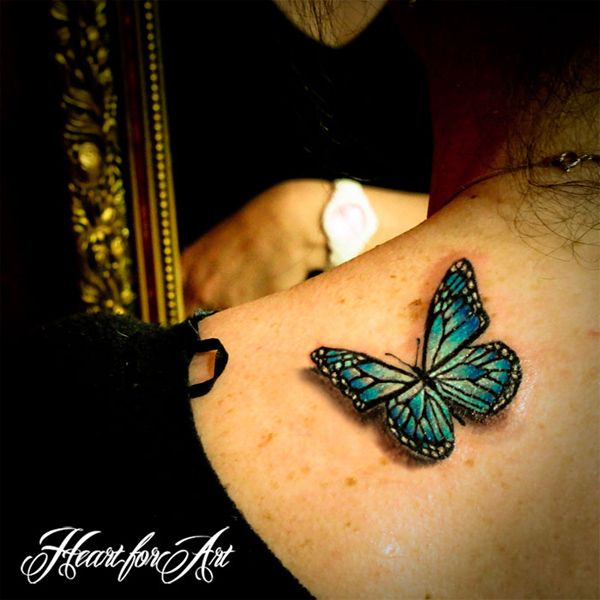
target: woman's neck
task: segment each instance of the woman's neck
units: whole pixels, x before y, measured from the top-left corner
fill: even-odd
[[[543,98],[535,97],[515,109],[507,100],[503,84],[504,77],[494,78],[494,72],[459,80],[447,72],[430,78],[430,85],[434,150],[430,196],[432,205],[443,205],[472,183],[480,179],[511,172],[521,172],[539,181],[556,184],[579,179],[598,182],[598,162],[589,162],[568,174],[563,170],[550,167],[549,159],[571,151],[579,155],[600,154],[597,135],[597,125],[600,121],[598,103],[588,94],[574,91],[568,99]],[[545,111],[539,109],[541,104],[545,104]]]
[[[589,94],[588,90],[598,89],[598,56],[580,26],[581,16],[568,25],[568,37],[579,32],[584,40],[576,51],[572,46],[577,43],[568,39],[562,53],[559,46],[564,40],[555,36],[548,16],[541,22],[546,10],[524,14],[521,6],[488,7],[490,3],[439,3],[424,7],[424,13],[396,5],[395,16],[402,33],[421,56],[428,70],[434,146],[433,167],[430,192],[432,205],[443,205],[469,183],[494,173],[537,162],[563,152],[598,153],[598,126],[599,120],[597,94]],[[545,43],[551,38],[555,41],[553,52],[559,57],[554,61],[547,59]],[[536,41],[536,31],[542,38]]]
[[[434,145],[433,166],[430,190],[430,202],[435,205],[446,203],[462,186],[504,166],[508,160],[506,153],[506,132],[509,118],[504,107],[498,103],[490,104],[494,96],[488,83],[484,89],[474,89],[471,83],[445,76],[430,78],[430,96]]]

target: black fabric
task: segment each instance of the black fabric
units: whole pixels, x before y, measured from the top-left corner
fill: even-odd
[[[227,365],[229,356],[220,340],[215,338],[205,339],[200,339],[198,324],[202,319],[217,311],[200,309],[179,327],[187,325],[193,330],[195,338],[191,347],[195,353],[214,351],[215,355],[214,369],[212,378],[203,382],[190,385],[188,388],[188,395],[190,399],[202,396],[210,392],[216,381],[224,371]]]
[[[196,352],[201,353],[211,351],[215,351],[216,356],[215,358],[214,373],[211,379],[188,386],[188,394],[190,398],[195,398],[203,396],[210,392],[219,376],[223,373],[228,361],[228,354],[219,339],[211,338],[210,339],[198,340],[195,346]]]
[[[131,318],[99,314],[69,317],[3,347],[2,446],[3,469],[1,597],[8,598],[301,598],[310,597],[253,532],[227,496],[203,452],[194,427],[187,394],[187,369],[197,337],[189,322],[170,329],[146,324]],[[36,585],[29,585],[19,571],[23,558],[39,552],[38,538],[46,531],[67,525],[103,532],[87,545],[88,549],[118,548],[122,544],[128,552],[149,532],[157,532],[150,545],[173,551],[176,540],[193,535],[211,535],[229,526],[220,539],[222,547],[234,546],[227,566],[215,570],[213,583],[197,582],[191,573],[171,585],[162,584],[159,573],[149,567],[134,569],[121,584],[117,582],[117,569],[80,569],[76,578],[69,582],[54,572]]]

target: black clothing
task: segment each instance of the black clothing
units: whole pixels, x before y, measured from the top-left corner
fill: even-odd
[[[195,430],[187,395],[187,369],[197,335],[186,323],[170,329],[144,323],[132,318],[100,314],[74,316],[52,324],[11,349],[4,347],[10,354],[10,373],[5,367],[3,381],[3,442],[4,482],[2,498],[2,598],[310,598],[309,594],[284,568],[245,521],[226,494],[203,452]],[[191,571],[170,586],[161,582],[160,574],[149,566],[132,569],[123,582],[117,582],[119,568],[80,568],[72,582],[58,575],[56,569],[34,586],[18,571],[24,558],[40,552],[39,538],[47,531],[66,526],[102,531],[82,547],[93,551],[122,545],[128,553],[151,531],[157,534],[144,548],[174,551],[177,540],[194,535],[211,536],[228,526],[217,542],[224,549],[234,547],[226,566],[213,569],[213,582],[197,581]],[[183,545],[198,551],[203,543]],[[10,378],[12,390],[5,389]]]

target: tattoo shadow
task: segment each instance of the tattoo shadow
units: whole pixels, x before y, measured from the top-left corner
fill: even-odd
[[[487,432],[490,430],[502,430],[511,425],[512,407],[509,403],[504,409],[497,413],[483,418],[475,419],[466,417],[464,420],[469,427],[471,432],[478,435]]]

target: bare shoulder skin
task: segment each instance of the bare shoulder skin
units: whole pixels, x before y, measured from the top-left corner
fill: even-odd
[[[219,313],[201,322],[201,336],[220,338],[230,353],[230,363],[210,394],[193,402],[196,426],[205,451],[232,499],[283,564],[317,597],[420,598],[597,597],[600,583],[600,485],[600,406],[597,387],[600,376],[600,293],[598,232],[579,221],[579,238],[565,245],[568,231],[550,217],[562,205],[572,232],[578,207],[596,206],[597,196],[579,204],[550,190],[537,190],[534,203],[525,178],[506,174],[469,188],[430,220],[346,264],[287,291]],[[456,447],[447,459],[428,464],[414,460],[382,426],[382,417],[362,418],[348,400],[314,373],[310,353],[320,346],[351,349],[398,366],[388,352],[413,365],[419,338],[423,338],[428,308],[442,277],[452,263],[465,256],[475,268],[480,296],[491,323],[476,343],[500,340],[516,351],[522,365],[522,381],[515,399],[498,416],[481,423],[454,421]],[[453,71],[443,50],[449,34],[428,49],[436,150],[431,194],[448,198],[461,185],[506,162],[506,120],[497,116],[507,109],[504,72],[487,72],[485,94],[473,72]],[[558,120],[545,146],[548,156],[573,147],[574,141],[589,147],[591,115],[582,112],[564,128]],[[596,177],[597,165],[587,164],[572,178]],[[202,361],[193,363],[190,375],[192,383],[202,377]],[[524,224],[534,222],[537,214],[537,236],[524,232]],[[545,175],[551,184],[559,175]]]
[[[497,212],[510,210],[509,193],[499,186],[459,200],[424,225],[350,263],[292,290],[227,311],[203,322],[202,336],[219,336],[230,352],[230,364],[210,395],[193,403],[199,435],[210,459],[242,513],[285,565],[318,597],[505,597],[592,596],[598,580],[598,474],[600,408],[598,402],[598,276],[581,266],[548,259],[526,245]],[[516,398],[505,412],[486,424],[455,425],[456,447],[449,459],[432,465],[418,464],[373,420],[363,421],[351,408],[351,402],[329,391],[311,370],[310,351],[322,345],[354,349],[390,362],[384,353],[389,351],[412,363],[418,337],[422,337],[427,307],[448,264],[466,255],[476,269],[481,296],[492,322],[480,341],[503,340],[521,356],[524,378]]]

